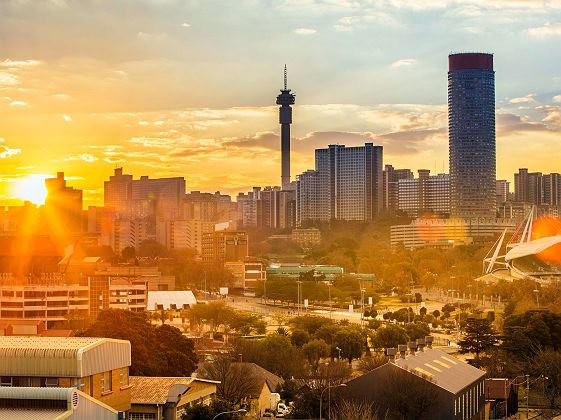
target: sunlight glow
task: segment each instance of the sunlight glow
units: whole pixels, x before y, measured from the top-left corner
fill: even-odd
[[[47,192],[45,185],[45,179],[50,177],[49,175],[39,174],[33,174],[15,181],[13,188],[13,195],[25,201],[27,200],[39,205],[44,204]]]

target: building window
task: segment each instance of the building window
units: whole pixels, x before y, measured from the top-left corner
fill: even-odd
[[[102,393],[112,391],[112,371],[108,371],[101,374],[101,391]]]
[[[120,376],[120,386],[123,387],[128,386],[129,384],[129,378],[128,367],[125,367],[121,369]]]
[[[0,386],[12,386],[12,377],[5,376],[1,376],[3,377],[0,377]]]
[[[93,396],[93,390],[94,386],[93,375],[89,377],[89,390],[90,396],[94,397]]]
[[[45,386],[48,387],[58,387],[59,385],[59,380],[60,379],[56,378],[47,377],[45,381]]]
[[[151,420],[156,418],[156,417],[155,413],[129,413],[129,419],[132,420]]]

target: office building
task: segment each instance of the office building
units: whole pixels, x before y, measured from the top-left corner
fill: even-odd
[[[493,60],[492,54],[472,53],[464,53],[449,55],[448,90],[450,179],[451,193],[451,215],[459,217],[495,217],[496,207],[496,155],[495,132],[495,98]]]
[[[448,174],[439,174],[435,176],[430,176],[430,171],[422,169],[418,171],[419,175],[418,179],[400,179],[397,183],[397,209],[411,217],[418,217],[428,213],[441,216],[448,216],[450,213],[450,179]]]
[[[241,193],[237,195],[238,213],[237,219],[240,226],[279,229],[285,229],[294,227],[295,223],[295,210],[296,206],[295,197],[295,191],[291,190],[283,190],[279,187],[272,187],[268,186],[263,189],[260,187],[253,187],[252,191],[245,194]]]
[[[409,169],[394,169],[392,165],[386,165],[383,173],[384,195],[384,210],[393,215],[398,208],[398,182],[403,179],[413,179],[415,174]]]
[[[560,196],[561,198],[561,177],[560,173],[543,174],[540,172],[529,172],[527,168],[521,168],[518,172],[514,174],[514,201],[524,203],[528,203],[538,205],[550,205],[557,206],[561,205]]]
[[[342,145],[331,145],[326,149],[316,149],[315,154],[316,169],[305,172],[298,177],[296,198],[297,216],[297,225],[301,226],[307,222],[314,221],[328,221],[332,219],[360,221],[369,221],[376,217],[381,211],[383,207],[383,173],[382,166],[383,152],[381,146],[375,146],[371,143],[367,143],[363,146],[355,147],[346,147]]]
[[[252,257],[247,257],[242,261],[236,261],[226,262],[223,266],[232,273],[233,280],[231,286],[234,289],[255,290],[257,283],[266,279],[266,271],[265,266],[259,259]]]
[[[443,219],[441,218],[419,218],[406,225],[395,225],[390,227],[390,241],[392,246],[396,246],[400,244],[409,249],[426,246],[444,248],[469,244],[476,242],[493,242],[506,228],[511,232],[515,230],[517,225],[516,220],[508,218],[504,219],[500,219],[494,218],[470,218],[472,219],[458,218]]]
[[[182,204],[185,196],[185,181],[183,177],[163,178],[150,179],[147,175],[133,181],[132,175],[123,174],[123,168],[116,168],[109,180],[104,182],[104,207],[113,209],[119,218],[133,219],[157,216],[167,219],[172,219],[180,217]]]
[[[51,387],[69,388],[74,387],[88,396],[120,412],[125,412],[131,408],[129,377],[129,368],[131,364],[131,347],[128,341],[104,338],[74,337],[57,338],[51,337],[0,337],[0,367],[1,387]]]
[[[496,183],[496,199],[497,207],[501,206],[502,205],[508,201],[510,201],[510,182],[506,180],[497,180]]]
[[[64,172],[57,172],[57,177],[45,179],[45,184],[47,191],[44,208],[45,226],[46,232],[62,236],[69,234],[81,233],[83,229],[84,218],[83,205],[82,190],[67,186],[64,176]]]
[[[248,242],[248,236],[246,232],[236,231],[218,231],[209,233],[203,235],[202,246],[202,258],[204,263],[215,263],[222,264],[229,262],[244,261],[249,254]]]

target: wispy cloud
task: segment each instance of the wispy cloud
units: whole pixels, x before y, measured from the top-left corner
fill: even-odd
[[[13,101],[8,105],[11,106],[27,106],[27,103],[23,101]]]
[[[69,156],[63,159],[66,161],[78,160],[82,160],[86,162],[90,162],[90,163],[98,160],[98,158],[92,154],[84,153],[83,154],[75,156]]]
[[[293,30],[294,33],[300,35],[312,35],[316,33],[317,31],[316,29],[308,28],[298,28]]]
[[[556,102],[561,102],[561,95],[557,95],[553,97],[553,101]]]
[[[529,94],[523,97],[519,97],[513,98],[509,100],[509,103],[515,104],[522,103],[532,103],[536,102],[535,98],[536,94],[532,94]]]
[[[66,121],[72,121],[72,118],[68,115],[67,114],[63,114],[61,117]]]
[[[412,58],[407,58],[409,59],[401,59],[396,61],[391,64],[391,66],[395,68],[411,66],[417,63],[417,60]]]
[[[191,27],[191,24],[185,22],[181,24],[182,27],[187,28]]]
[[[539,27],[530,28],[525,31],[528,35],[539,38],[545,38],[553,36],[561,36],[561,23],[551,24],[547,23],[543,26]]]

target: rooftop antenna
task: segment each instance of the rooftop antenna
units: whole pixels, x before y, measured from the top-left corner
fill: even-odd
[[[285,63],[284,70],[284,90],[287,90],[287,67]]]

